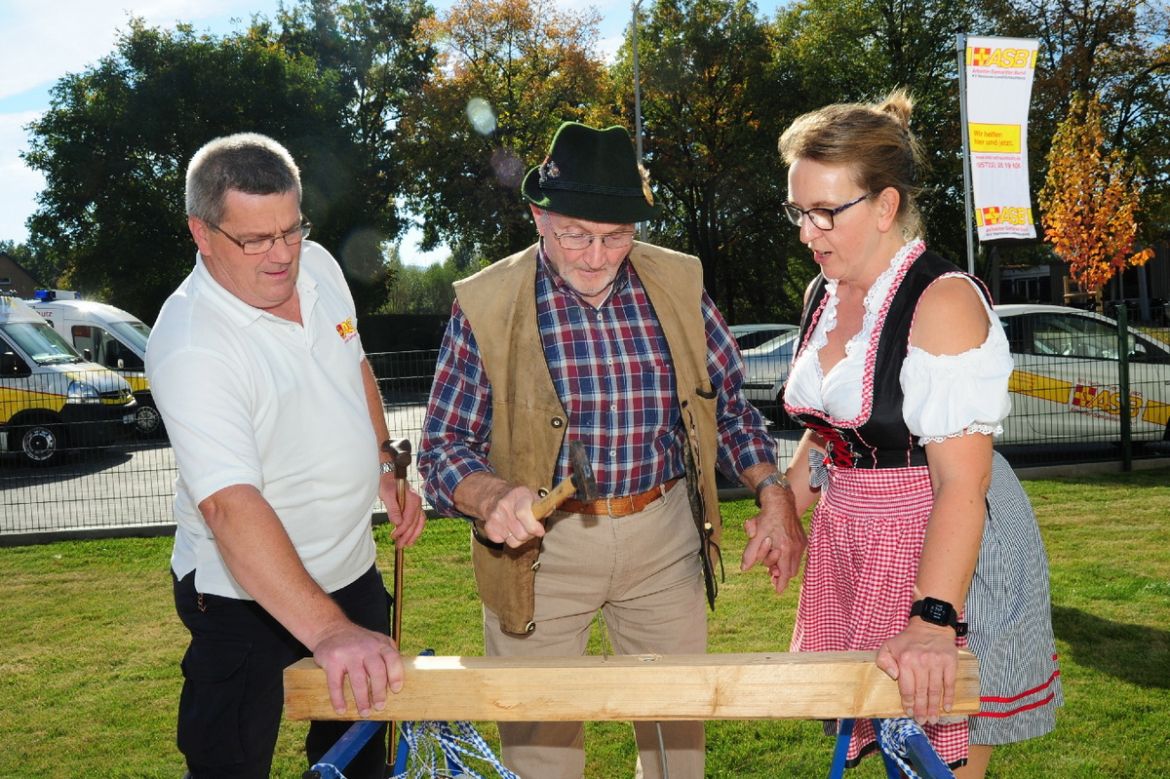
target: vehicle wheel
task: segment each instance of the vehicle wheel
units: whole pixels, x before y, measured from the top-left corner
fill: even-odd
[[[139,438],[153,439],[160,436],[163,431],[163,422],[161,416],[156,407],[152,404],[140,402],[135,418],[135,431]]]
[[[55,462],[59,459],[63,444],[60,428],[56,425],[44,422],[38,422],[20,428],[19,437],[19,450],[26,463],[35,466],[46,466]]]

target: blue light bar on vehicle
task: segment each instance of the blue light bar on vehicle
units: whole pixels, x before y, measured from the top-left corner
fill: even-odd
[[[38,289],[34,291],[33,298],[38,301],[45,302],[49,302],[60,299],[65,300],[77,299],[80,297],[76,291],[52,289]]]

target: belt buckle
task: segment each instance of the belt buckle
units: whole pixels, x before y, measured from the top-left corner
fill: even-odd
[[[612,496],[606,496],[605,500],[607,515],[612,518],[616,516],[613,512],[612,505]]]

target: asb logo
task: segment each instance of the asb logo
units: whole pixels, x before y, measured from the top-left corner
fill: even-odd
[[[1023,225],[1029,225],[1033,223],[1031,208],[991,206],[978,209],[977,214],[979,226],[989,226],[1002,224]]]
[[[1088,412],[1097,416],[1120,416],[1122,395],[1117,387],[1102,387],[1082,384],[1078,384],[1074,387],[1071,399],[1071,406],[1076,410]],[[1129,399],[1130,403],[1130,418],[1137,418],[1141,411],[1144,400],[1142,394],[1131,390]]]
[[[1014,69],[1035,68],[1038,54],[1038,50],[1033,50],[1017,48],[967,47],[967,65],[974,67],[993,67]]]
[[[352,316],[335,325],[337,332],[344,342],[348,342],[356,336],[356,329]]]

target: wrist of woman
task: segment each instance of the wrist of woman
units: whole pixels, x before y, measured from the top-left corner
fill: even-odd
[[[909,619],[907,625],[907,630],[912,630],[926,634],[928,633],[942,635],[952,638],[954,638],[956,634],[955,630],[949,626],[933,624],[925,621],[919,617],[915,616]]]

